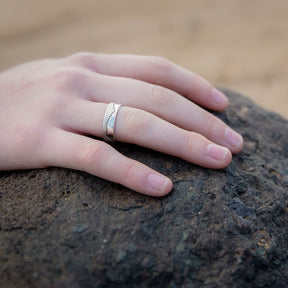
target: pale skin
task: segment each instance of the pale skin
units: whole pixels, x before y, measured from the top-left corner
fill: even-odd
[[[114,139],[121,142],[132,143],[172,155],[198,165],[214,169],[220,169],[228,166],[232,159],[232,153],[239,153],[243,147],[243,137],[205,109],[221,111],[227,107],[229,99],[203,78],[163,58],[128,55],[109,55],[86,53],[78,53],[65,58],[41,60],[21,65],[0,73],[0,170],[9,170],[39,168],[55,166],[85,171],[96,176],[121,184],[137,192],[156,197],[167,195],[172,190],[172,181],[167,177],[141,163],[123,156],[109,144],[103,141],[94,139],[88,136],[102,137],[102,126],[104,114],[108,103],[113,102],[122,105],[117,115]]]

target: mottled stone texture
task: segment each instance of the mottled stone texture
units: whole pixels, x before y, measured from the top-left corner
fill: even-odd
[[[243,152],[235,156],[231,165],[224,170],[216,171],[202,168],[172,157],[131,145],[118,144],[118,149],[125,154],[137,159],[170,176],[174,182],[174,191],[168,196],[161,199],[146,197],[119,186],[81,172],[54,168],[29,171],[1,172],[0,177],[0,287],[69,287],[73,288],[84,287],[217,287],[288,287],[288,122],[276,114],[265,111],[238,94],[226,91],[230,99],[229,109],[217,115],[241,133],[247,141]]]

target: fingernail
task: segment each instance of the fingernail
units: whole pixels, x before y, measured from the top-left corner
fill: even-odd
[[[220,105],[227,104],[228,100],[228,98],[221,92],[215,88],[213,88],[212,94],[214,101],[218,104],[222,104]]]
[[[160,192],[166,190],[167,185],[170,183],[170,179],[166,177],[160,175],[154,174],[150,174],[147,178],[147,183],[152,189]]]
[[[226,139],[230,147],[237,148],[241,146],[243,142],[243,139],[241,135],[229,128],[226,128],[225,131]]]
[[[230,151],[226,148],[215,144],[209,144],[207,147],[207,151],[209,156],[216,160],[220,162],[223,162],[226,158],[229,152]]]

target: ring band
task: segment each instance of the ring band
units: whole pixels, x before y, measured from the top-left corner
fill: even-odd
[[[110,103],[107,107],[104,115],[103,126],[103,139],[107,142],[113,143],[114,141],[115,122],[116,120],[117,114],[121,106],[120,104]]]

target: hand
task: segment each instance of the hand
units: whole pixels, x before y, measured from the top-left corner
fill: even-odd
[[[232,154],[241,151],[243,144],[242,137],[217,118],[199,106],[218,111],[225,109],[228,104],[227,98],[204,79],[162,58],[125,55],[104,55],[88,53],[80,53],[61,59],[51,59],[28,63],[11,69],[0,74],[0,170],[36,168],[56,166],[86,171],[99,177],[121,184],[141,193],[154,196],[164,196],[172,190],[171,180],[139,162],[123,156],[107,143],[85,136],[90,135],[102,137],[103,118],[108,103],[112,102],[122,104],[117,117],[114,139],[118,141],[136,144],[179,157],[193,163],[210,168],[219,169],[227,166],[231,162]]]

